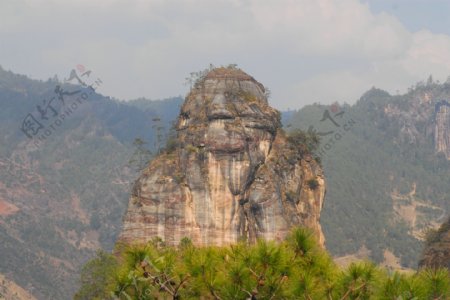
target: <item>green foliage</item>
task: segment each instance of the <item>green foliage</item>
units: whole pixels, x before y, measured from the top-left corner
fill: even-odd
[[[90,219],[90,227],[95,230],[98,230],[101,226],[100,218],[98,214],[93,214]]]
[[[185,179],[185,175],[178,171],[179,172],[177,172],[171,176],[175,179],[174,180],[179,184],[182,183]]]
[[[247,91],[240,90],[239,92],[239,96],[243,98],[246,102],[250,103],[257,102],[258,100],[258,98],[254,95],[251,93]]]
[[[161,149],[164,151],[169,154],[174,153],[178,147],[178,142],[176,128],[176,123],[174,122],[172,122],[172,124],[167,135],[164,149]]]
[[[338,296],[334,298],[344,299],[342,298],[355,299],[370,299],[375,293],[377,288],[377,284],[379,279],[379,272],[373,264],[369,263],[352,263],[349,267],[340,277],[337,284],[334,294]]]
[[[450,295],[449,273],[445,270],[423,270],[415,274],[389,273],[369,262],[355,263],[343,270],[336,266],[328,254],[320,248],[309,230],[300,228],[293,230],[284,241],[279,243],[261,240],[252,245],[240,243],[226,247],[195,247],[190,239],[184,237],[178,247],[167,247],[160,239],[156,238],[146,245],[126,245],[121,248],[117,257],[110,256],[114,261],[97,258],[86,265],[82,278],[88,278],[92,281],[83,281],[83,285],[77,295],[81,295],[83,291],[95,291],[90,294],[93,300],[102,295],[117,299],[312,299],[447,299]],[[98,277],[94,274],[110,274],[106,278],[102,276]]]
[[[129,161],[129,165],[136,171],[140,171],[146,167],[151,159],[153,155],[151,151],[147,148],[147,142],[140,138],[136,138],[133,143],[133,145],[135,149],[133,154]]]
[[[437,269],[439,270],[431,269],[423,271],[419,276],[423,285],[424,294],[426,299],[448,299],[450,296],[450,281],[449,272],[445,269]]]
[[[288,133],[287,139],[290,144],[297,150],[300,155],[303,155],[309,153],[314,153],[319,146],[320,142],[320,138],[317,134],[313,132],[309,132],[298,129],[294,129]]]
[[[190,85],[191,89],[193,87],[198,87],[198,86],[204,79],[209,72],[215,68],[216,67],[212,64],[210,64],[209,67],[199,71],[195,72],[191,72],[189,76],[185,78],[185,83],[189,85]],[[234,65],[230,65],[230,68],[234,68],[235,67]]]
[[[14,204],[22,209],[17,213],[3,218],[0,227],[0,273],[6,274],[23,287],[32,286],[34,295],[41,299],[71,299],[78,287],[78,278],[81,267],[79,263],[94,256],[98,243],[105,249],[112,249],[120,231],[129,193],[129,183],[138,176],[127,164],[134,151],[132,143],[135,136],[148,142],[149,150],[156,154],[157,130],[152,130],[152,119],[158,116],[161,120],[157,126],[167,128],[159,134],[166,136],[172,120],[176,118],[183,99],[180,97],[158,101],[143,99],[127,102],[116,101],[94,93],[59,126],[54,125],[55,131],[40,144],[39,149],[20,154],[22,145],[29,141],[19,128],[23,119],[31,112],[40,123],[42,121],[36,107],[54,96],[56,81],[52,80],[44,82],[0,70],[0,99],[2,106],[0,113],[0,126],[2,130],[0,137],[0,180],[4,185],[1,198],[21,188],[23,195],[14,199]],[[54,100],[53,104],[61,116],[63,108]],[[91,229],[98,229],[98,235],[87,234]],[[55,120],[50,112],[47,127]],[[68,92],[75,87],[67,87]],[[88,213],[88,221],[83,211]],[[38,134],[44,134],[42,128]]]
[[[428,228],[430,229],[425,230],[424,233],[425,239],[425,243],[427,246],[430,245],[438,240],[439,236],[439,232],[438,229]]]
[[[81,270],[81,287],[73,298],[76,300],[94,300],[107,299],[110,295],[109,289],[111,289],[114,281],[111,275],[118,267],[118,265],[115,257],[103,251],[98,251],[96,257],[88,262]]]
[[[444,216],[450,209],[448,198],[450,187],[447,182],[450,175],[450,164],[443,155],[436,155],[429,125],[433,120],[434,103],[424,104],[417,103],[417,98],[424,93],[421,88],[402,96],[392,96],[378,89],[373,89],[364,94],[356,104],[351,106],[343,105],[339,108],[340,117],[331,112],[332,107],[318,104],[308,105],[292,115],[286,123],[290,123],[290,128],[297,128],[307,133],[311,127],[317,132],[322,133],[320,147],[313,153],[320,156],[325,176],[327,190],[324,207],[321,213],[321,223],[326,239],[327,249],[335,256],[342,256],[352,254],[365,247],[370,251],[370,258],[378,263],[384,260],[384,250],[389,249],[398,258],[403,267],[416,268],[423,245],[412,233],[425,229],[432,222],[442,222]],[[394,211],[394,207],[415,204],[419,204],[415,210],[417,220],[414,225],[398,217]],[[403,121],[411,122],[418,131],[417,143],[411,144],[402,131]],[[450,91],[447,86],[434,86],[434,95],[441,95],[439,99],[448,99]],[[387,116],[388,107],[399,110],[399,115],[408,116],[406,120],[401,121],[395,116]],[[341,127],[337,127],[328,120],[322,121],[326,110]],[[343,128],[347,120],[354,120],[354,125],[347,131]],[[414,195],[410,195],[414,183],[416,187]],[[338,133],[342,135],[338,141],[334,136]]]
[[[185,237],[180,240],[180,245],[178,246],[182,249],[185,249],[193,246],[192,240],[190,238],[186,237]]]
[[[190,153],[197,153],[199,151],[198,147],[193,146],[195,145],[189,144],[185,146],[187,152],[188,151]]]
[[[167,139],[166,144],[165,150],[167,153],[171,153],[175,151],[177,149],[178,145],[178,143],[176,137],[171,137]]]

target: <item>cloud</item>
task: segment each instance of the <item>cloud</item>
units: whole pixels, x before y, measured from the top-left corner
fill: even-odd
[[[405,71],[412,75],[426,74],[430,74],[432,73],[438,77],[450,76],[450,38],[446,35],[437,35],[425,30],[421,30],[413,35],[413,42],[411,46],[400,59],[401,64]]]
[[[425,29],[417,32],[410,32],[393,16],[385,13],[373,14],[367,5],[356,0],[240,0],[226,1],[188,0],[184,1],[102,0],[78,1],[18,0],[0,3],[0,57],[2,65],[15,71],[45,79],[57,73],[63,78],[73,65],[81,63],[93,69],[103,81],[102,92],[118,98],[129,99],[139,97],[162,98],[186,93],[187,87],[182,84],[191,71],[196,71],[213,63],[217,65],[235,63],[271,89],[274,105],[280,109],[300,107],[305,104],[315,102],[330,103],[336,100],[354,102],[368,88],[376,86],[392,92],[403,90],[431,74],[443,81],[450,73],[450,36],[431,33]]]

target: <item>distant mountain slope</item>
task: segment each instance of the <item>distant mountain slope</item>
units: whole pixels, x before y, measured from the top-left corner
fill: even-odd
[[[79,268],[98,248],[111,249],[119,231],[129,194],[129,183],[137,177],[136,168],[127,166],[136,150],[132,144],[134,139],[139,137],[146,141],[153,152],[164,145],[170,124],[178,113],[182,98],[153,101],[141,99],[123,103],[94,93],[84,101],[36,148],[20,129],[26,116],[32,112],[36,118],[40,117],[36,106],[55,95],[54,90],[60,82],[52,80],[38,81],[0,69],[0,271],[21,286],[32,291],[37,299],[70,299],[76,288]],[[324,134],[320,151],[327,181],[328,189],[321,219],[328,249],[337,257],[367,249],[376,261],[384,261],[384,254],[392,252],[404,266],[416,267],[421,247],[421,230],[442,223],[450,208],[449,162],[446,158],[448,147],[447,105],[444,101],[450,100],[450,85],[431,83],[414,87],[407,95],[393,96],[375,89],[368,92],[353,106],[330,106],[310,105],[295,113],[282,114],[286,129],[297,127],[314,130]],[[65,107],[61,103],[55,105],[60,115],[75,99],[67,97]],[[77,90],[74,86],[62,85],[68,91]],[[54,112],[48,111],[49,122]]]
[[[0,300],[33,300],[37,299],[35,298],[21,287],[16,284],[12,281],[8,279],[2,274],[0,274]]]
[[[438,84],[430,82],[426,84],[419,84],[404,95],[392,96],[381,90],[373,89],[364,94],[355,105],[332,106],[310,105],[297,112],[291,119],[287,127],[315,130],[322,135],[321,147],[316,153],[321,156],[328,183],[328,187],[324,210],[321,219],[325,234],[327,247],[336,257],[351,254],[367,248],[371,258],[379,262],[389,259],[392,253],[398,258],[402,266],[416,268],[422,246],[423,232],[426,228],[435,227],[444,220],[450,209],[450,163],[446,158],[446,149],[439,149],[436,145],[450,137],[446,123],[450,119],[448,115],[435,117],[437,113],[445,113],[440,106],[443,100],[450,99],[450,83]]]
[[[43,100],[55,97],[55,89],[59,84],[64,91],[89,90],[75,85],[64,85],[56,81],[38,81],[0,69],[0,258],[0,271],[19,284],[31,290],[38,299],[70,299],[76,287],[79,267],[100,248],[111,249],[120,228],[122,216],[126,206],[130,182],[136,177],[135,170],[128,163],[134,152],[133,140],[138,137],[148,142],[148,146],[153,150],[166,142],[156,137],[157,133],[165,136],[170,126],[171,111],[178,112],[181,99],[176,98],[163,102],[141,100],[145,107],[112,100],[95,93],[91,94],[75,107],[76,95],[66,96],[64,106],[60,101],[51,103],[55,111],[47,106],[47,120],[41,118],[37,105],[44,109]],[[39,134],[28,138],[20,128],[29,113],[46,127],[39,130]]]

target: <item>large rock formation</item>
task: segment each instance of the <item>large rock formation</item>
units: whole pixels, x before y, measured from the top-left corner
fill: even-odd
[[[201,245],[225,245],[243,239],[252,242],[259,238],[270,239],[282,239],[294,225],[309,226],[317,235],[323,245],[324,239],[319,222],[325,191],[325,185],[321,168],[311,156],[300,152],[298,147],[289,142],[280,125],[280,113],[268,105],[264,86],[238,68],[219,68],[211,71],[197,82],[187,97],[179,115],[177,127],[177,148],[154,159],[139,177],[134,186],[120,239],[126,242],[145,242],[156,236],[160,237],[169,244],[175,245],[184,237],[190,237],[194,243]]]
[[[438,231],[433,234],[429,239],[427,244],[424,250],[421,261],[418,263],[422,267],[433,267],[431,268],[441,267],[446,268],[450,270],[450,217],[448,221],[443,224]]]

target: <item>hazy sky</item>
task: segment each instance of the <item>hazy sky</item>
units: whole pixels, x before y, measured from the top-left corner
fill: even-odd
[[[153,99],[184,95],[189,88],[183,83],[190,72],[206,68],[209,64],[220,65],[234,63],[272,90],[271,104],[280,109],[297,108],[309,103],[320,102],[325,104],[337,101],[354,103],[364,91],[375,86],[393,93],[402,92],[419,80],[425,80],[431,73],[435,79],[445,81],[450,74],[450,0],[229,0],[225,1],[205,0],[194,1],[92,0],[0,0],[0,65],[7,69],[39,79],[46,79],[56,74],[61,78],[67,77],[70,70],[78,64],[83,64],[102,80],[101,93],[121,99],[144,97]]]

